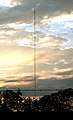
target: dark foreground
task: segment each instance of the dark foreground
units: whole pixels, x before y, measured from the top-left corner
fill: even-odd
[[[20,90],[18,88],[17,92],[15,92],[11,90],[4,90],[4,91],[0,93],[1,94],[0,97],[0,112],[73,112],[72,102],[73,100],[73,89],[69,88],[70,89],[61,90],[56,93],[52,93],[51,95],[46,95],[42,97],[39,99],[28,97],[26,98],[27,97],[22,97],[22,94]]]

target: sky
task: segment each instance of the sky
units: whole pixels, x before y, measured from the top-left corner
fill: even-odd
[[[37,82],[36,80],[37,85],[37,89],[42,89],[49,88],[53,89],[68,88],[73,88],[73,0],[22,0],[0,0],[0,88],[10,88],[15,89],[19,87],[21,89],[33,89],[34,87],[34,49],[35,49],[36,49],[36,67],[37,69],[36,74]],[[35,35],[36,39],[34,48],[34,7],[35,9]]]

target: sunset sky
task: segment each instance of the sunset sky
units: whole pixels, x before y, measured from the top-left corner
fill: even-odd
[[[30,89],[34,88],[34,75],[33,70],[34,66],[34,56],[33,52],[34,46],[33,31],[34,33],[33,20],[33,9],[35,5],[36,17],[35,21],[36,23],[36,39],[37,59],[37,74],[36,72],[37,78],[37,89],[48,88],[64,88],[73,87],[73,0],[0,0],[0,88],[14,88],[12,89],[18,88],[25,89],[29,88]]]

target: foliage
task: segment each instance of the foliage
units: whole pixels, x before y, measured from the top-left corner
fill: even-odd
[[[26,99],[26,97],[22,97],[22,93],[21,92],[19,88],[16,92],[15,92],[11,90],[4,90],[2,94],[2,90],[0,93],[0,112],[16,112],[14,111],[19,112],[71,112],[73,111],[72,107],[70,103],[70,97],[72,100],[73,96],[73,89],[69,88],[70,89],[61,90],[56,93],[52,93],[51,95],[46,95],[40,98],[39,100],[35,98],[34,99],[30,99],[32,98],[28,96]]]

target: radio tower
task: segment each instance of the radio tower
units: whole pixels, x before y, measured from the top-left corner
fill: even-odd
[[[36,91],[37,87],[36,82],[37,78],[36,73],[37,72],[36,65],[36,48],[37,50],[36,46],[37,48],[36,43],[37,42],[36,35],[36,7],[40,5],[41,4],[37,4],[37,6],[36,4],[32,10],[33,10],[33,16],[34,14],[33,19],[33,23],[34,29],[33,27],[34,35],[33,33],[34,37],[33,35],[34,43],[34,95],[36,98]]]
[[[34,24],[34,37],[33,35],[34,39],[34,95],[36,98],[36,17],[35,19],[36,16],[35,5],[33,10],[34,14],[34,22],[33,20]]]

